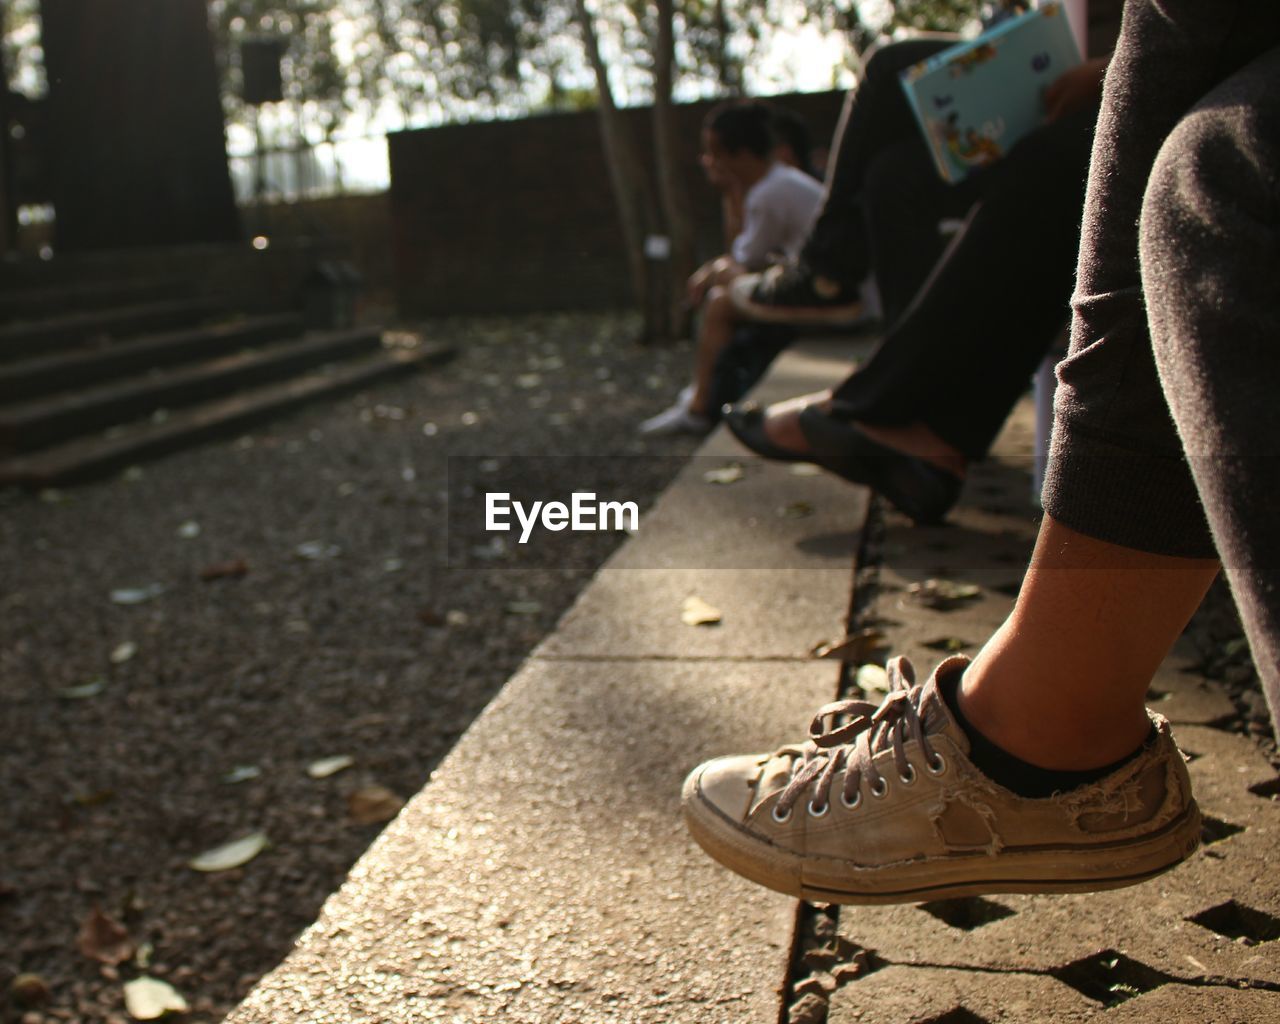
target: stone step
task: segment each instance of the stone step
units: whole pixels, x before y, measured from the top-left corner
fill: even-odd
[[[195,289],[194,281],[183,278],[153,278],[137,280],[94,282],[6,289],[0,291],[0,321],[43,319],[62,316],[73,311],[110,308],[191,296]]]
[[[115,339],[135,336],[145,332],[166,330],[193,325],[227,311],[227,301],[217,298],[180,298],[132,305],[113,309],[69,313],[44,320],[0,326],[0,361],[48,355],[56,351],[79,346],[103,347]]]
[[[381,379],[445,361],[455,353],[447,345],[422,345],[415,347],[379,351],[371,355],[330,366],[285,381],[241,391],[232,396],[191,406],[159,421],[147,420],[95,437],[82,439],[0,462],[0,486],[13,485],[37,488],[78,482],[106,475],[118,469],[214,438],[226,436],[311,401],[364,387]]]
[[[277,314],[145,336],[101,348],[77,349],[11,363],[0,363],[0,403],[32,400],[41,396],[101,382],[122,375],[214,357],[301,333],[303,325],[300,317],[292,314]]]
[[[234,353],[216,359],[122,379],[89,390],[68,392],[0,409],[0,453],[11,454],[35,449],[159,411],[210,399],[234,390],[286,377],[310,368],[374,350],[380,345],[380,329],[372,328],[317,334],[258,350]]]

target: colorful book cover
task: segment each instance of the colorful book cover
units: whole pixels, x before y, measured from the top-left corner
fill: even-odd
[[[909,102],[925,134],[942,178],[953,183],[1001,158],[1018,140],[1045,122],[1044,90],[1066,71],[1082,62],[1062,2],[1051,0],[1024,14],[1008,19],[974,39],[957,44],[903,71],[900,77]]]

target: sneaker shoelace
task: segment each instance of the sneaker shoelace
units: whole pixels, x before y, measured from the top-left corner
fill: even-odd
[[[810,737],[794,767],[792,777],[772,810],[776,820],[785,820],[806,789],[813,785],[808,809],[817,816],[829,808],[832,787],[837,775],[844,774],[840,797],[844,806],[852,808],[860,801],[860,787],[865,774],[873,794],[881,797],[887,790],[887,782],[872,761],[875,754],[891,748],[899,776],[905,784],[915,780],[915,772],[904,746],[913,739],[925,755],[928,770],[937,773],[944,767],[940,756],[930,747],[918,711],[921,688],[914,686],[914,669],[906,657],[895,657],[885,666],[889,684],[888,696],[878,705],[862,700],[843,700],[820,707],[810,726]]]

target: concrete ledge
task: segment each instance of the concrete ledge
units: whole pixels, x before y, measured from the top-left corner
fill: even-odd
[[[362,858],[287,960],[228,1018],[228,1024],[340,1021],[672,1022],[773,1021],[782,1003],[797,903],[745,882],[709,861],[686,835],[679,813],[679,784],[692,766],[716,754],[773,746],[795,737],[817,705],[835,696],[839,666],[809,657],[812,643],[841,634],[865,496],[835,480],[794,477],[785,466],[753,464],[743,482],[720,488],[705,482],[696,459],[567,614],[561,625],[475,722],[422,790]],[[839,377],[848,354],[828,347],[786,355],[777,366],[781,388],[815,388]],[[681,603],[692,592],[720,606],[726,615],[720,626],[692,627],[680,622]],[[792,502],[799,482],[821,513],[801,519],[760,522],[759,508]],[[769,568],[735,571],[703,567],[712,555],[741,555],[748,542]],[[739,450],[714,437],[704,450],[711,460]],[[814,547],[804,537],[836,532],[839,540]]]
[[[679,818],[678,785],[688,769],[708,756],[768,747],[798,738],[814,707],[836,692],[837,665],[809,658],[810,644],[841,632],[867,495],[856,487],[750,460],[715,435],[569,612],[357,866],[288,959],[228,1018],[228,1024],[393,1021],[769,1024],[808,1007],[835,1024],[1029,1024],[1119,1020],[1135,1024],[1280,1021],[1280,875],[1275,868],[1280,804],[1268,797],[1275,774],[1252,741],[1217,728],[1233,709],[1220,689],[1191,670],[1187,651],[1175,649],[1153,683],[1152,700],[1175,724],[1207,823],[1205,848],[1176,870],[1130,890],[1070,896],[1007,896],[895,907],[841,908],[822,960],[831,974],[807,979],[802,1001],[785,988],[799,905],[719,869],[687,839]],[[917,528],[890,511],[878,540],[883,560],[867,611],[894,652],[913,654],[922,673],[954,646],[975,651],[1010,610],[1035,534],[1023,462],[1000,458],[974,469],[962,504],[945,527]],[[764,393],[799,394],[843,373],[842,352],[801,351],[784,356]],[[939,576],[980,586],[977,594],[946,611],[911,598],[909,584]],[[679,604],[692,592],[723,609],[720,626],[682,625]],[[726,461],[741,461],[747,476],[728,487],[709,486],[701,472]],[[997,450],[1024,450],[1029,407],[1022,407]],[[770,514],[803,493],[813,513],[797,520]]]

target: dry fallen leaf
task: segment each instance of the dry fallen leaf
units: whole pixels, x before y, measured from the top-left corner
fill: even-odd
[[[945,579],[930,578],[924,581],[911,584],[908,589],[909,598],[919,604],[938,610],[950,610],[967,601],[978,598],[981,594],[981,588],[973,584],[960,583]]]
[[[1246,638],[1242,636],[1233,638],[1224,644],[1222,650],[1223,656],[1228,659],[1232,659],[1248,651],[1248,642]]]
[[[810,516],[814,513],[814,507],[811,503],[802,501],[793,502],[778,510],[778,514],[783,517],[793,519],[804,518]]]
[[[713,625],[719,624],[722,619],[721,611],[700,598],[692,595],[685,599],[682,606],[681,619],[683,623],[690,626]]]
[[[162,584],[153,583],[143,587],[114,589],[110,594],[110,600],[114,603],[122,605],[137,605],[151,600],[163,593],[165,588]]]
[[[348,796],[348,809],[351,819],[356,823],[362,825],[386,822],[395,817],[404,805],[405,801],[391,790],[379,785],[369,785],[353,792]]]
[[[819,476],[822,471],[818,466],[812,463],[803,462],[793,464],[790,469],[791,475],[802,477]]]
[[[533,615],[538,613],[541,609],[541,604],[536,601],[514,601],[509,603],[506,607],[507,612],[514,615]]]
[[[261,775],[261,769],[255,765],[238,765],[223,776],[221,781],[225,784],[237,784],[257,778]]]
[[[131,641],[127,641],[118,645],[112,652],[110,656],[111,663],[117,665],[122,664],[130,660],[136,655],[138,648],[137,644]]]
[[[187,539],[193,539],[199,536],[202,531],[200,524],[193,520],[188,520],[178,527],[177,534],[180,538]]]
[[[871,628],[864,628],[858,632],[845,637],[838,641],[822,643],[814,647],[811,652],[814,657],[854,663],[861,663],[870,660],[875,652],[885,648],[885,636],[881,631]]]
[[[136,1020],[150,1020],[157,1019],[170,1012],[184,1013],[189,1011],[189,1006],[180,993],[166,982],[146,976],[142,976],[123,985],[126,1009]]]
[[[703,477],[706,482],[713,484],[725,485],[734,483],[746,476],[742,466],[736,462],[720,468],[704,472]]]
[[[337,755],[312,762],[307,768],[307,774],[314,779],[323,779],[351,767],[355,763],[355,759],[349,755]]]
[[[881,666],[873,664],[864,664],[858,670],[856,676],[856,682],[860,689],[868,693],[887,693],[889,689],[889,684],[886,670]]]
[[[105,680],[98,678],[84,684],[66,688],[60,691],[58,695],[62,700],[81,700],[99,696],[105,689]]]
[[[302,543],[295,548],[295,553],[300,557],[307,560],[318,561],[332,559],[341,554],[342,550],[338,545],[328,544],[319,540],[313,540]]]
[[[113,966],[123,963],[134,955],[134,943],[129,939],[127,929],[95,907],[82,923],[78,936],[78,949],[85,957]]]
[[[258,832],[204,852],[189,862],[189,866],[196,871],[210,873],[228,870],[241,866],[251,860],[264,850],[269,843],[265,833]]]
[[[923,646],[929,649],[947,653],[956,653],[972,646],[968,641],[955,637],[939,637],[924,643]]]
[[[205,582],[228,578],[241,578],[249,573],[250,567],[245,559],[241,558],[232,560],[211,564],[202,569],[200,573],[200,579]]]

